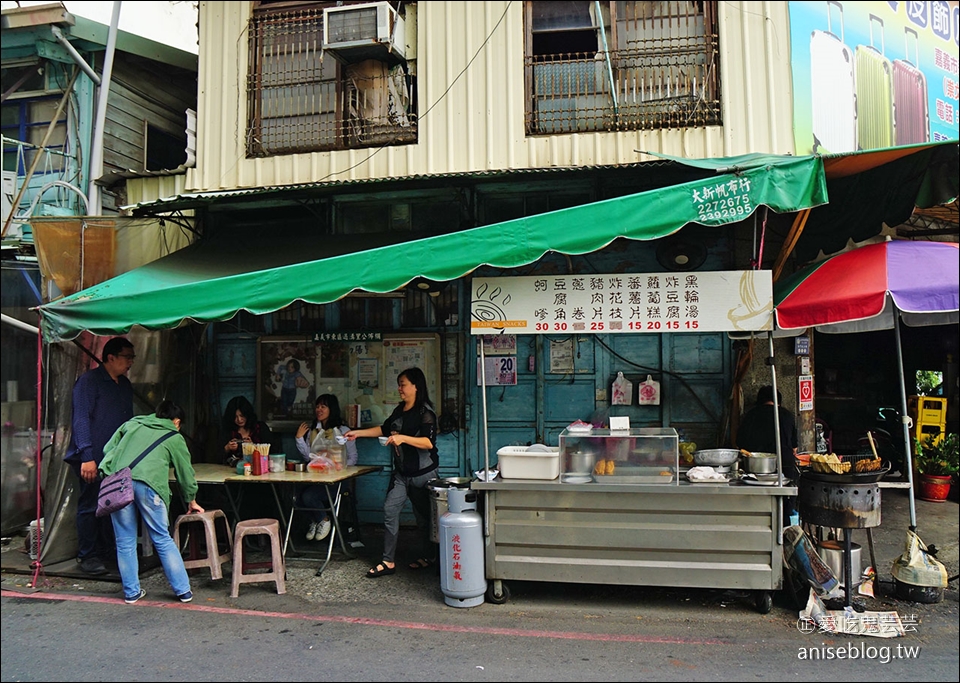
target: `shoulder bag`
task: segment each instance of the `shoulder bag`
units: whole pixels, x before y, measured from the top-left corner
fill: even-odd
[[[96,513],[96,517],[103,517],[122,509],[133,502],[134,497],[131,470],[148,454],[163,441],[178,433],[177,431],[168,431],[146,449],[129,465],[108,476],[101,482]]]

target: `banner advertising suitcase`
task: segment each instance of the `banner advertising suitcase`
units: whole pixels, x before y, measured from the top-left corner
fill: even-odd
[[[810,50],[812,124],[815,152],[847,152],[857,150],[857,111],[853,52],[843,43],[843,28],[842,7],[839,2],[827,2],[828,31],[815,30],[811,33]],[[839,30],[839,36],[834,31],[834,23]],[[831,16],[836,13],[836,22]]]
[[[871,45],[857,45],[855,52],[855,71],[856,93],[858,111],[857,121],[858,141],[859,149],[875,149],[893,146],[894,138],[892,65],[889,59],[884,56],[883,43],[883,21],[874,15],[870,15],[870,35]],[[875,47],[875,28],[880,42],[880,48]]]
[[[913,56],[912,61],[906,59],[893,61],[893,78],[896,146],[926,142],[930,140],[929,122],[929,108],[926,77],[919,69],[919,40],[917,32],[905,26],[906,56]]]

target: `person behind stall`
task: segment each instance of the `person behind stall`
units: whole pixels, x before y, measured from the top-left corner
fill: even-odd
[[[350,442],[359,437],[387,437],[386,444],[391,450],[393,469],[384,504],[384,519],[385,529],[382,561],[365,573],[369,579],[395,573],[395,559],[400,523],[400,515],[407,498],[410,499],[422,537],[423,555],[408,566],[412,569],[423,569],[437,564],[438,546],[429,539],[431,500],[426,484],[438,476],[439,458],[436,444],[437,434],[437,417],[429,397],[425,376],[421,369],[414,367],[402,371],[397,379],[401,401],[382,425],[363,429],[350,430],[345,435]]]
[[[777,453],[777,443],[773,387],[767,384],[758,390],[755,406],[743,416],[737,434],[737,447],[752,452]],[[782,406],[782,395],[778,390],[777,400],[780,428],[780,452],[781,468],[784,478],[796,481],[800,478],[795,459],[798,441],[796,424],[793,414]],[[793,497],[785,499],[785,517],[786,519],[796,508]]]
[[[137,552],[138,516],[143,520],[169,583],[180,602],[191,602],[193,596],[188,575],[180,552],[170,535],[168,513],[170,502],[169,469],[173,468],[179,485],[187,504],[187,513],[203,513],[204,509],[195,500],[198,487],[188,448],[182,435],[177,434],[157,445],[131,470],[134,498],[133,503],[111,514],[110,518],[116,538],[117,558],[125,602],[129,604],[136,603],[146,595],[140,584]],[[104,447],[104,457],[99,466],[100,476],[108,476],[127,466],[167,432],[179,432],[185,417],[184,409],[169,400],[162,400],[153,415],[136,416],[122,424]]]
[[[348,441],[342,445],[337,442],[337,437],[341,437],[350,429],[342,418],[339,402],[334,394],[322,394],[316,399],[315,406],[316,419],[310,424],[306,422],[301,423],[296,433],[296,446],[304,462],[309,463],[312,455],[332,448],[343,448],[346,452],[344,466],[354,466],[359,458],[355,441]],[[325,485],[311,485],[303,488],[297,494],[300,506],[316,509],[306,533],[306,540],[322,540],[329,535],[332,524],[328,513],[321,508],[331,508]]]
[[[259,421],[252,405],[244,396],[239,395],[230,399],[224,412],[222,423],[225,442],[224,446],[225,460],[226,464],[233,466],[243,458],[242,443],[246,442],[259,443],[271,443],[275,442],[275,436],[265,422]]]
[[[101,484],[97,472],[104,455],[104,446],[119,427],[133,416],[133,387],[126,375],[131,368],[136,357],[133,344],[124,337],[113,337],[104,344],[101,364],[85,372],[74,384],[72,398],[71,439],[64,459],[79,479],[76,516],[78,547],[77,560],[80,570],[93,576],[108,572],[103,559],[114,555],[114,537],[108,519],[95,517]]]

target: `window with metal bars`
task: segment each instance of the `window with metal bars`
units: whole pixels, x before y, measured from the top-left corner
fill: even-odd
[[[32,164],[34,156],[39,153],[44,155],[34,172],[35,176],[50,174],[61,174],[69,165],[68,159],[70,144],[67,128],[68,112],[64,110],[54,127],[45,147],[40,152],[40,145],[43,141],[53,116],[56,112],[68,77],[64,68],[50,68],[48,64],[34,60],[4,66],[0,75],[4,97],[2,108],[3,169],[23,176]]]
[[[720,88],[716,2],[577,1],[547,2],[528,0],[525,4],[525,79],[527,95],[526,128],[527,135],[669,128],[685,128],[720,124]]]
[[[343,5],[335,2],[317,3],[257,2],[249,26],[249,66],[247,88],[247,155],[251,157],[411,143],[417,140],[417,125],[414,76],[409,75],[405,63],[391,64],[373,58],[353,63],[340,63],[323,49],[323,8]]]

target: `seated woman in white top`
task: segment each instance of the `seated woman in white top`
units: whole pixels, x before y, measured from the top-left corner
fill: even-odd
[[[315,408],[316,419],[312,425],[305,422],[300,425],[296,433],[296,444],[298,451],[305,462],[309,462],[311,454],[315,454],[325,451],[332,447],[341,449],[346,455],[343,466],[354,466],[359,458],[355,441],[345,441],[342,445],[336,440],[349,430],[342,417],[339,402],[334,394],[322,394],[316,399]],[[298,492],[299,505],[310,508],[331,508],[324,485],[310,485]],[[306,534],[306,540],[322,540],[329,535],[332,524],[327,511],[318,509],[313,515]]]

